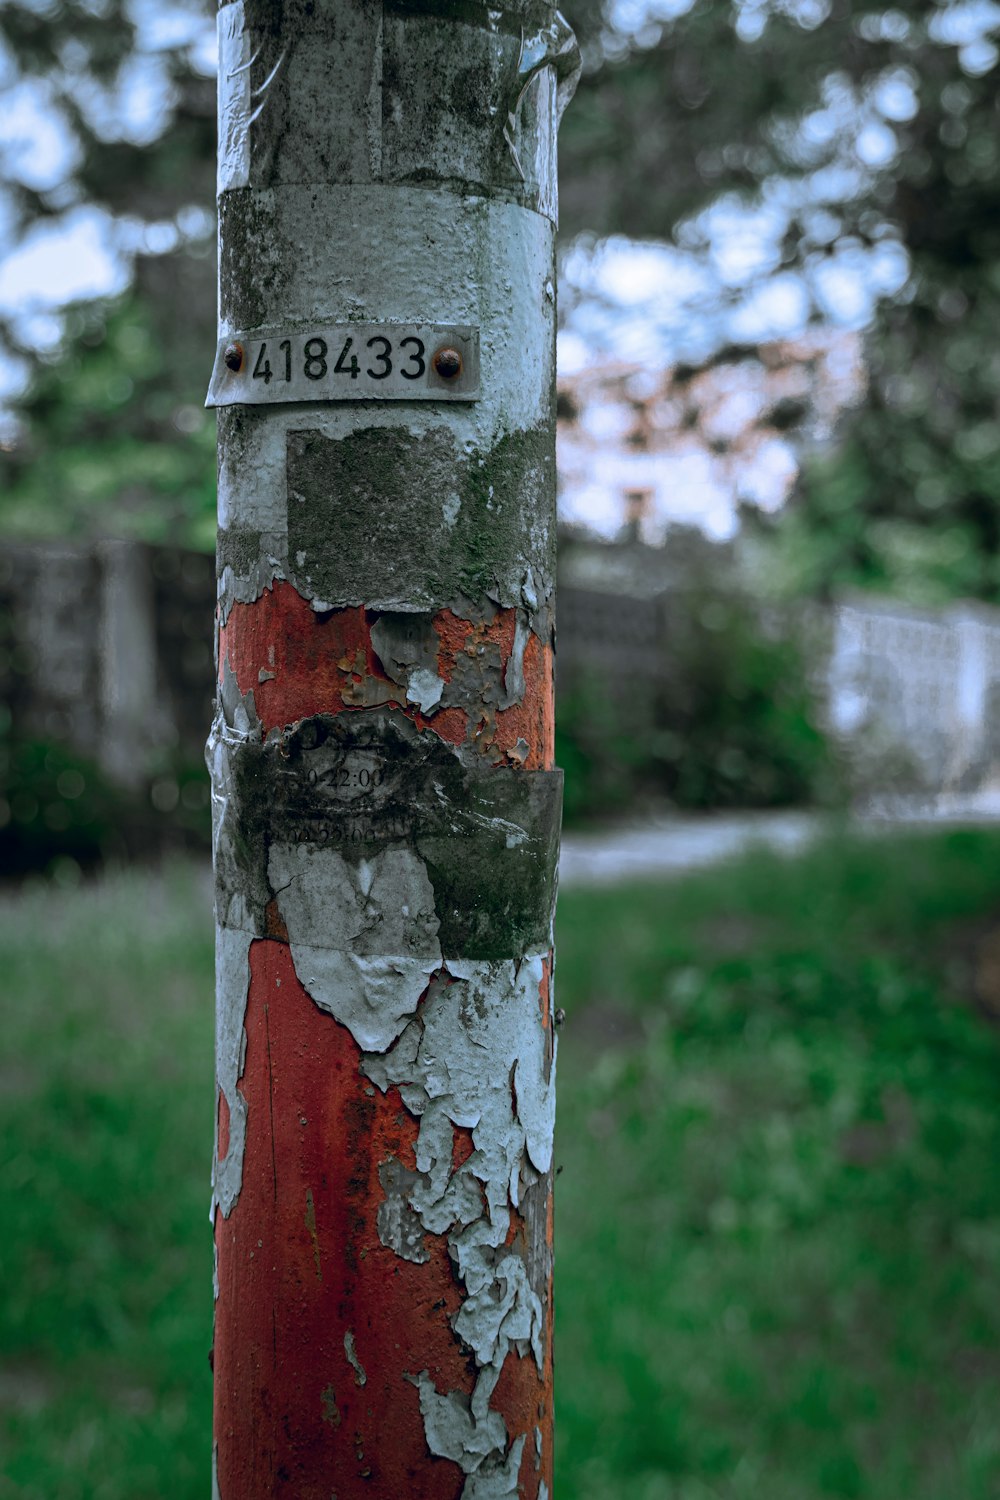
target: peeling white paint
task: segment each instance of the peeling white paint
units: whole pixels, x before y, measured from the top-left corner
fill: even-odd
[[[345,1355],[354,1372],[356,1386],[363,1387],[367,1382],[367,1375],[358,1358],[356,1351],[354,1332],[348,1328],[344,1336],[344,1347]]]
[[[213,1202],[227,1218],[240,1194],[246,1136],[247,1104],[237,1086],[245,1065],[246,1045],[245,1019],[250,977],[249,964],[250,933],[219,926],[216,938],[216,1075],[218,1088],[225,1097],[229,1112],[229,1137],[226,1157],[218,1161],[218,1139],[213,1157]]]
[[[459,1500],[499,1500],[518,1495],[518,1475],[526,1439],[522,1434],[513,1443],[504,1461],[495,1465],[486,1463],[482,1469],[467,1477]]]
[[[459,1465],[466,1475],[460,1500],[499,1500],[518,1494],[517,1481],[526,1437],[522,1434],[508,1447],[509,1435],[501,1413],[488,1409],[487,1399],[480,1399],[480,1391],[486,1372],[482,1372],[471,1400],[462,1392],[439,1393],[428,1371],[424,1369],[418,1377],[406,1376],[418,1389],[428,1447],[433,1454],[447,1458]],[[488,1388],[491,1395],[495,1384],[495,1378]]]
[[[262,556],[246,576],[238,576],[231,565],[227,564],[222,568],[217,585],[217,599],[219,607],[219,621],[221,625],[226,625],[234,603],[250,604],[254,602],[278,580],[283,580],[286,575],[279,558],[270,554]]]
[[[219,693],[222,716],[217,715],[210,734],[209,746],[212,750],[226,742],[231,743],[251,741],[259,741],[261,737],[261,724],[256,712],[253,689],[242,695],[237,679],[227,658],[223,663],[222,680]]]
[[[524,659],[525,650],[531,633],[529,622],[520,609],[517,614],[514,640],[510,657],[507,664],[504,680],[505,692],[499,706],[503,709],[521,703],[525,694]]]
[[[293,943],[291,951],[298,978],[315,1002],[348,1028],[359,1045],[367,1050],[389,1046],[416,1008],[429,976],[435,967],[434,962],[404,957],[368,958],[331,949]]]
[[[376,1226],[381,1243],[392,1250],[401,1258],[415,1264],[425,1264],[431,1259],[425,1243],[425,1231],[417,1215],[408,1200],[408,1193],[414,1174],[392,1157],[379,1164],[379,1179],[385,1196],[377,1211]]]
[[[415,704],[424,714],[430,714],[439,706],[445,685],[436,668],[439,641],[429,615],[389,613],[380,617],[373,625],[371,631],[372,646],[387,676],[405,692],[406,701]]]
[[[275,843],[270,849],[268,875],[287,929],[296,975],[317,1004],[349,1029],[360,1047],[375,1052],[387,1050],[402,1032],[441,960],[433,889],[423,861],[409,848],[392,848],[354,866],[334,849]]]
[[[417,1378],[408,1377],[418,1388],[421,1408],[429,1449],[436,1455],[456,1462],[468,1474],[478,1471],[486,1459],[492,1457],[503,1458],[507,1451],[508,1433],[504,1419],[499,1412],[488,1410],[479,1416],[473,1411],[469,1396],[457,1391],[439,1394],[428,1371],[424,1369]]]
[[[513,1253],[497,1259],[483,1253],[485,1248],[494,1249],[488,1237],[484,1248],[482,1234],[467,1232],[454,1243],[458,1253],[459,1271],[469,1291],[452,1323],[457,1334],[470,1346],[481,1364],[504,1359],[510,1348],[525,1349],[530,1345],[541,1373],[544,1352],[542,1346],[543,1312],[540,1300],[529,1283],[523,1260]]]
[[[449,1233],[449,1247],[466,1295],[452,1322],[455,1332],[474,1353],[481,1370],[471,1399],[460,1392],[438,1392],[427,1370],[416,1377],[429,1451],[459,1463],[467,1475],[461,1500],[501,1500],[516,1493],[526,1434],[510,1443],[503,1417],[488,1405],[507,1354],[533,1352],[540,1375],[544,1368],[544,1309],[521,1256],[505,1247],[512,1206],[517,1207],[524,1189],[550,1169],[554,1122],[554,1037],[551,1063],[540,1001],[545,955],[535,954],[519,962],[446,959],[419,1011],[389,1053],[364,1058],[361,1068],[383,1092],[395,1083],[408,1109],[420,1119],[408,1204],[427,1233]],[[452,1168],[455,1127],[471,1130],[474,1151],[456,1172]],[[543,1436],[537,1428],[533,1437],[540,1463]]]
[[[250,41],[245,27],[244,4],[239,0],[220,8],[217,21],[218,31],[219,61],[217,91],[218,99],[218,135],[217,190],[219,194],[231,189],[249,185],[251,94],[250,68],[251,64]]]
[[[445,960],[442,974],[432,982],[419,1012],[389,1052],[364,1057],[361,1070],[383,1091],[396,1084],[408,1109],[420,1119],[416,1148],[417,1175],[407,1199],[426,1231],[436,1234],[448,1232],[450,1249],[466,1294],[453,1323],[456,1332],[474,1352],[480,1365],[500,1369],[510,1349],[533,1353],[541,1374],[543,1367],[544,1310],[520,1256],[504,1247],[510,1225],[510,1206],[517,1207],[524,1189],[550,1168],[554,1122],[554,1069],[548,1062],[549,1039],[542,1018],[539,995],[544,975],[543,954],[516,961]],[[452,1170],[454,1127],[471,1129],[474,1152],[456,1171]]]
[[[407,701],[414,704],[425,714],[429,714],[439,705],[445,684],[442,678],[437,673],[425,668],[417,668],[410,674],[406,691]]]
[[[461,499],[456,491],[448,496],[442,504],[442,514],[446,524],[450,528],[455,527],[461,508]]]

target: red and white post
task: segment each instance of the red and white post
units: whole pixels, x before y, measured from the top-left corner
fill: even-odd
[[[222,1500],[485,1500],[552,1495],[551,1178],[555,1051],[551,943],[561,786],[553,761],[555,135],[578,68],[573,35],[555,10],[529,0],[236,0],[220,8],[220,329],[209,402],[219,407],[218,706],[211,739],[217,890],[217,1139],[212,1210],[216,1252],[214,1493]]]

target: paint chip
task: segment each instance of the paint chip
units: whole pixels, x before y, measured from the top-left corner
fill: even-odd
[[[407,685],[406,693],[407,701],[416,705],[422,713],[430,713],[440,702],[445,684],[442,678],[430,669],[421,667],[411,672]]]
[[[367,1383],[367,1376],[357,1356],[353,1331],[349,1329],[344,1334],[344,1348],[347,1359],[355,1373],[355,1382],[360,1388]]]

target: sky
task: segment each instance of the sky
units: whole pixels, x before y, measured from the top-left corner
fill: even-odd
[[[885,243],[866,253],[857,247],[831,257],[824,253],[804,275],[777,274],[782,236],[790,216],[808,197],[818,212],[857,186],[866,168],[889,160],[896,144],[885,117],[906,118],[915,105],[905,79],[886,79],[880,105],[860,112],[846,90],[835,90],[803,128],[825,146],[833,132],[845,133],[844,160],[804,184],[772,184],[756,205],[722,199],[683,227],[677,245],[634,245],[622,237],[568,247],[560,275],[564,302],[570,304],[559,355],[567,372],[604,355],[612,344],[624,358],[662,364],[676,357],[699,358],[717,341],[793,334],[804,327],[814,304],[833,321],[858,328],[869,320],[876,297],[897,290],[908,274],[905,255],[897,243]],[[171,249],[180,232],[205,232],[195,213],[188,224],[149,226],[113,219],[92,205],[70,204],[62,216],[17,247],[9,244],[9,218],[0,199],[0,309],[13,316],[27,342],[42,347],[59,343],[59,309],[72,300],[113,294],[127,284],[130,259],[137,249]],[[215,29],[201,14],[148,0],[131,0],[141,48],[113,91],[81,86],[78,99],[103,135],[139,142],[156,138],[168,124],[172,101],[163,61],[171,49],[183,47],[204,76],[215,75]],[[0,42],[0,174],[48,192],[69,178],[76,163],[74,142],[46,81],[19,79]],[[617,18],[624,29],[634,28],[635,16],[664,7],[665,0],[617,0]]]
[[[13,321],[17,334],[29,346],[41,349],[57,348],[62,334],[61,310],[72,302],[114,295],[127,287],[136,251],[160,253],[173,249],[182,235],[204,235],[213,222],[207,210],[194,205],[173,224],[145,224],[134,218],[116,218],[78,197],[72,181],[79,157],[75,137],[61,111],[51,79],[22,78],[0,32],[0,182],[16,182],[64,201],[64,208],[18,243],[12,238],[12,207],[0,187],[0,311]],[[174,101],[166,64],[172,50],[184,48],[196,70],[206,77],[215,76],[215,25],[202,10],[155,0],[130,0],[129,10],[137,29],[138,47],[112,87],[102,87],[84,73],[70,43],[64,51],[63,71],[76,103],[101,138],[144,144],[157,139],[168,126]],[[0,401],[20,387],[24,373],[14,361],[0,361]],[[58,0],[20,0],[21,5],[45,13]],[[100,14],[100,0],[92,0],[95,13]]]
[[[861,107],[847,88],[833,84],[822,106],[803,122],[803,132],[825,148],[836,133],[845,137],[841,159],[802,184],[773,184],[753,206],[722,199],[681,229],[677,245],[633,245],[621,237],[569,246],[562,269],[563,299],[572,303],[560,353],[568,370],[604,354],[612,338],[624,357],[661,363],[676,356],[696,357],[720,337],[751,339],[795,332],[805,324],[813,301],[832,320],[859,327],[870,318],[875,297],[900,285],[908,272],[901,246],[887,243],[866,256],[857,248],[831,258],[823,254],[805,276],[775,275],[787,220],[808,198],[819,212],[858,186],[866,168],[885,164],[896,147],[887,120],[908,118],[915,106],[912,88],[903,76],[885,78],[879,100]],[[127,282],[130,259],[137,249],[171,248],[179,232],[204,232],[204,224],[145,226],[111,218],[92,206],[68,203],[65,213],[18,248],[8,244],[9,219],[0,200],[0,309],[15,316],[31,344],[55,344],[60,334],[56,312],[70,300],[115,293]],[[164,63],[171,50],[183,48],[204,77],[215,75],[215,27],[200,10],[149,0],[130,0],[140,47],[112,90],[79,80],[75,97],[101,135],[140,143],[154,139],[168,126],[173,101]],[[76,163],[75,144],[47,80],[22,79],[0,41],[0,175],[49,192],[68,180]],[[661,18],[688,8],[691,0],[616,0],[613,18],[623,36],[639,34]],[[52,0],[28,0],[40,10]]]
[[[863,97],[834,69],[815,108],[798,121],[796,143],[804,170],[794,180],[771,179],[752,203],[723,197],[678,227],[674,243],[634,243],[621,236],[573,242],[563,251],[560,282],[562,324],[558,342],[559,370],[569,376],[611,359],[661,369],[679,360],[696,363],[721,344],[798,336],[816,314],[832,328],[860,330],[870,323],[879,298],[902,293],[910,271],[906,253],[888,226],[871,247],[839,237],[836,205],[864,188],[866,176],[891,162],[899,148],[895,127],[916,112],[914,81],[902,67],[887,70]],[[72,301],[115,294],[127,286],[135,253],[164,253],[185,237],[210,233],[212,218],[204,206],[193,205],[169,223],[146,224],[74,199],[75,142],[48,80],[22,78],[0,39],[0,181],[16,181],[65,199],[62,211],[15,243],[11,205],[0,187],[0,308],[29,346],[56,350],[62,333],[61,310]],[[71,45],[63,60],[77,103],[102,137],[144,143],[168,127],[173,101],[165,63],[172,50],[182,48],[203,76],[215,73],[215,27],[200,7],[169,0],[129,0],[138,38],[137,52],[111,88],[100,88],[76,69]],[[968,74],[988,72],[999,59],[993,33],[1000,29],[1000,6],[992,0],[952,0],[933,22],[941,46],[955,46]],[[662,22],[690,7],[692,0],[614,0],[611,18],[621,38],[653,41]],[[781,269],[781,243],[793,215],[809,226],[802,270]],[[748,37],[761,33],[769,0],[736,0],[737,28]],[[826,13],[831,0],[782,0],[805,25],[815,25]],[[0,360],[0,404],[19,389],[25,372],[11,359]],[[881,25],[908,24],[898,12],[885,11]],[[57,0],[19,0],[42,11]]]

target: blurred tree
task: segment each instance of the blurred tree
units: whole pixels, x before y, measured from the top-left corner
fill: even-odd
[[[7,534],[119,534],[214,544],[214,426],[202,409],[210,351],[205,343],[215,315],[214,262],[215,84],[206,61],[206,33],[215,37],[207,0],[171,0],[163,6],[132,0],[6,0],[0,15],[0,87],[9,123],[0,129],[0,213],[7,242],[37,255],[47,234],[78,222],[83,211],[109,262],[119,261],[129,289],[117,298],[82,303],[55,320],[44,304],[0,311],[0,350],[29,367],[28,387],[15,404],[17,427],[0,448],[0,523]]]
[[[896,291],[881,301],[869,342],[870,398],[846,423],[838,449],[809,456],[796,501],[776,518],[748,517],[784,587],[822,593],[857,582],[927,599],[959,592],[1000,599],[1000,355],[993,332],[1000,312],[1000,95],[995,86],[1000,8],[986,0],[868,5],[858,0],[568,0],[566,9],[583,43],[588,69],[560,138],[563,236],[615,234],[669,239],[710,257],[721,233],[718,204],[756,205],[774,225],[774,254],[759,264],[760,280],[794,269],[814,294],[817,317],[829,306],[831,274],[862,259]],[[37,374],[19,408],[19,435],[0,456],[0,524],[6,529],[112,530],[208,539],[211,526],[210,440],[200,415],[212,301],[207,212],[212,198],[214,88],[198,67],[194,41],[208,16],[203,0],[7,0],[1,15],[6,92],[41,84],[76,145],[60,180],[42,186],[8,149],[3,155],[13,232],[22,234],[82,203],[99,203],[117,222],[140,223],[134,290],[112,309],[80,311]],[[2,332],[10,349],[30,353],[29,342],[9,321]],[[123,341],[136,352],[115,382]],[[178,429],[197,439],[178,453]]]
[[[897,294],[881,302],[869,341],[870,394],[846,424],[839,447],[807,461],[796,502],[778,517],[753,519],[774,540],[773,556],[786,587],[824,594],[845,583],[871,584],[913,597],[940,598],[956,592],[1000,599],[1000,352],[995,331],[1000,313],[1000,95],[995,84],[1000,7],[974,0],[877,6],[833,0],[699,0],[692,6],[614,0],[604,18],[591,6],[577,21],[588,45],[590,66],[567,122],[562,151],[564,231],[656,236],[710,249],[712,226],[705,206],[728,195],[763,206],[782,221],[780,254],[762,273],[793,267],[821,290],[824,270],[875,251],[907,255],[910,274]]]

